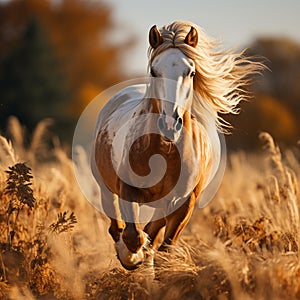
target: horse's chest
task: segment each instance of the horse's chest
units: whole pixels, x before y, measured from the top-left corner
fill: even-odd
[[[134,176],[130,177],[130,173],[125,168],[123,175],[127,174],[128,178],[132,186],[141,187],[144,193],[144,201],[147,202],[154,201],[165,197],[169,198],[180,198],[191,193],[191,192],[199,181],[199,170],[198,168],[200,157],[197,152],[191,151],[187,157],[183,157],[183,153],[175,145],[169,144],[159,147],[158,148],[154,136],[150,136],[143,141],[148,144],[145,148],[137,144],[133,144],[128,155],[128,159],[131,169],[134,173]]]

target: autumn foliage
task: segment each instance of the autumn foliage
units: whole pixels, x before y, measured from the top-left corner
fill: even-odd
[[[254,84],[251,88],[254,93],[254,97],[250,102],[241,104],[241,115],[229,118],[235,128],[233,131],[233,136],[228,138],[228,143],[235,148],[253,149],[259,146],[256,137],[260,131],[268,131],[284,146],[294,145],[298,140],[300,133],[299,113],[300,113],[300,45],[294,41],[287,38],[272,38],[264,37],[256,40],[249,48],[246,54],[257,56],[269,68],[264,71],[262,75],[255,78]]]
[[[111,8],[102,2],[98,1],[65,0],[61,1],[39,0],[15,0],[0,4],[0,85],[2,97],[2,114],[1,121],[5,122],[4,115],[16,114],[27,125],[32,128],[43,118],[50,117],[61,119],[65,118],[66,122],[73,123],[87,104],[100,92],[110,86],[123,80],[125,76],[120,62],[121,54],[132,44],[132,40],[125,44],[121,44],[109,38],[115,26],[112,21]],[[17,106],[21,106],[22,111],[18,112],[13,103]],[[29,124],[29,120],[33,120],[33,124]],[[60,126],[66,128],[66,123]],[[25,114],[30,115],[26,120]],[[45,107],[47,112],[42,112]],[[34,100],[35,96],[39,100]]]

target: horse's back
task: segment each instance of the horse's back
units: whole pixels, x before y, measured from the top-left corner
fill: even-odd
[[[146,90],[146,84],[139,84],[137,85],[133,85],[125,88],[120,91],[111,98],[105,105],[99,113],[96,125],[96,130],[95,134],[97,134],[100,129],[104,126],[109,125],[112,121],[115,123],[120,119],[124,119],[128,114],[133,113],[134,109],[142,100],[145,94]]]

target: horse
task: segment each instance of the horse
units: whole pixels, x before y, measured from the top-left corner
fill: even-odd
[[[228,132],[230,125],[219,114],[239,114],[238,104],[249,97],[246,87],[252,74],[258,72],[260,64],[244,56],[244,52],[236,53],[230,50],[220,51],[218,42],[205,34],[201,28],[190,22],[176,21],[159,29],[154,25],[149,32],[148,68],[150,80],[143,84],[132,85],[123,89],[111,97],[99,114],[96,125],[92,156],[92,170],[101,190],[101,198],[103,210],[110,220],[109,232],[115,244],[117,256],[124,268],[132,270],[138,267],[154,250],[167,251],[170,245],[174,245],[182,231],[190,219],[197,200],[216,172],[220,159],[220,144],[218,140],[218,132]],[[154,209],[153,213],[149,220],[141,222],[140,217],[141,207],[146,205]],[[158,237],[163,228],[165,229],[162,243],[158,243]]]

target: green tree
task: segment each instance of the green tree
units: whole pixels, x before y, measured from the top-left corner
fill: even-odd
[[[66,82],[71,88],[74,93],[74,98],[68,105],[68,109],[76,118],[88,102],[100,92],[110,86],[124,80],[125,76],[121,61],[122,54],[135,44],[132,38],[127,41],[121,43],[113,39],[111,34],[115,27],[112,18],[112,9],[110,5],[102,1],[86,0],[12,0],[6,3],[0,3],[0,70],[2,64],[7,58],[15,47],[20,43],[24,30],[28,25],[29,20],[33,17],[38,21],[53,46],[55,54],[59,58],[62,68],[66,75]]]
[[[64,127],[66,131],[70,130],[71,118],[67,113],[66,108],[66,104],[73,98],[65,83],[65,78],[63,73],[60,69],[58,61],[54,54],[53,49],[39,23],[36,19],[32,19],[24,32],[19,45],[4,62],[1,74],[1,94],[0,118],[1,124],[5,124],[7,118],[11,115],[15,115],[27,126],[31,129],[42,119],[48,117],[53,117],[60,128]]]

